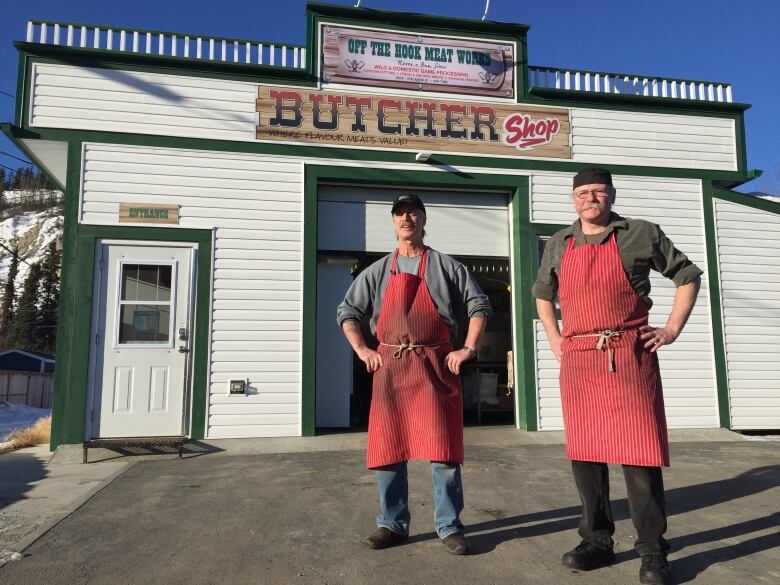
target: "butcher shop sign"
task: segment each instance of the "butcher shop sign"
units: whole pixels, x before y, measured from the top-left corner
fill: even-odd
[[[522,104],[475,103],[457,100],[424,99],[417,97],[335,92],[300,88],[263,85],[259,87],[257,109],[259,121],[256,131],[256,139],[266,141],[403,150],[482,155],[561,158],[571,158],[569,113],[567,109],[529,106]]]
[[[419,91],[430,91],[478,95],[484,97],[511,99],[515,96],[514,85],[515,51],[514,44],[435,36],[424,36],[347,27],[321,26],[321,33],[323,58],[321,76],[325,83],[376,86]]]

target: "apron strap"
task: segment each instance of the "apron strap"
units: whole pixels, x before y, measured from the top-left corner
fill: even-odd
[[[399,253],[399,249],[397,247],[394,252],[392,257],[390,271],[391,275],[393,275],[397,274],[397,258]]]
[[[417,276],[424,279],[425,270],[427,262],[428,253],[428,249],[426,245],[423,251],[422,256],[418,268]]]

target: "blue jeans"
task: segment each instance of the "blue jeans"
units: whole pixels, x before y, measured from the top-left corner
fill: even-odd
[[[436,531],[439,537],[443,538],[451,534],[464,531],[464,527],[459,518],[464,506],[461,472],[461,465],[452,463],[431,462],[434,500],[434,519]],[[401,534],[409,534],[410,515],[408,505],[408,483],[407,462],[403,461],[395,464],[376,469],[376,480],[379,493],[381,511],[377,518],[377,525]]]

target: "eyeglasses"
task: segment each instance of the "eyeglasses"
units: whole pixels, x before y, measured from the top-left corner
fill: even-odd
[[[585,199],[592,195],[598,198],[607,198],[610,194],[610,190],[606,188],[600,188],[602,189],[585,190],[579,191],[574,193],[574,196],[579,199]]]

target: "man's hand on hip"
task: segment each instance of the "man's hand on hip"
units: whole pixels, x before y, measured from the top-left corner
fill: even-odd
[[[457,375],[460,373],[461,364],[472,358],[472,353],[465,349],[455,351],[451,352],[445,356],[445,362],[448,369],[453,373]]]
[[[668,345],[674,342],[680,334],[675,332],[669,327],[665,327],[657,328],[649,326],[645,326],[640,330],[643,332],[640,336],[644,343],[644,348],[650,350],[650,352],[655,352],[664,345]]]
[[[368,347],[364,347],[359,350],[355,350],[358,356],[366,365],[368,373],[372,373],[379,369],[383,364],[382,357],[378,352],[373,350]]]

